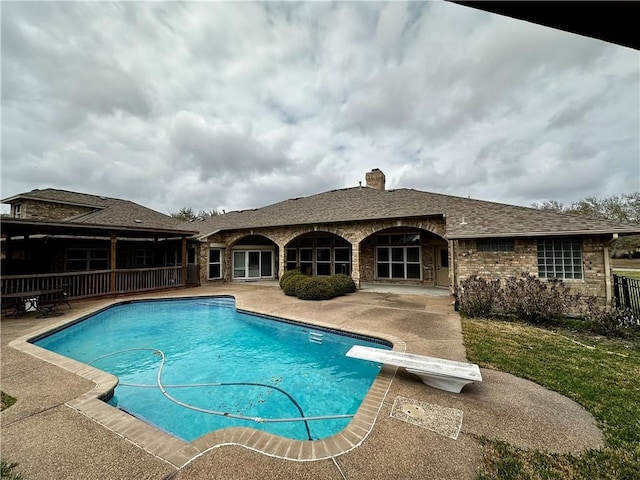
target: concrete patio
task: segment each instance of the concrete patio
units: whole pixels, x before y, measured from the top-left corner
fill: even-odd
[[[481,437],[503,440],[520,447],[574,453],[602,446],[603,438],[590,415],[573,401],[530,382],[498,371],[482,369],[483,383],[465,387],[461,394],[448,393],[424,385],[419,378],[400,369],[393,370],[370,429],[356,445],[342,453],[312,461],[313,456],[321,458],[319,442],[303,442],[310,455],[298,455],[306,461],[284,459],[255,443],[248,448],[242,434],[232,436],[221,445],[193,445],[183,448],[180,458],[162,451],[163,445],[147,447],[123,430],[95,420],[75,407],[97,383],[11,346],[20,344],[20,338],[47,327],[72,320],[121,299],[72,302],[73,309],[62,308],[63,316],[39,319],[32,313],[19,318],[3,318],[1,325],[1,389],[19,400],[0,414],[3,461],[20,463],[17,469],[28,480],[107,478],[114,479],[251,479],[256,478],[345,479],[474,479],[482,454]],[[450,296],[430,296],[401,292],[396,293],[363,291],[324,302],[308,302],[285,296],[277,286],[254,284],[227,284],[141,296],[135,298],[204,295],[234,295],[238,308],[393,339],[396,348],[409,352],[462,361],[466,360],[459,315],[452,310]],[[463,412],[461,430],[455,439],[403,421],[390,415],[397,396]]]

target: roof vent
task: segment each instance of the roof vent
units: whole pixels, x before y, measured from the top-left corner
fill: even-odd
[[[134,222],[137,223],[142,223],[142,220],[138,219],[135,219]]]

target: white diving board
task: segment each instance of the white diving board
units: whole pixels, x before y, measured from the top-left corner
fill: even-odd
[[[459,393],[465,385],[476,382],[482,382],[482,377],[478,365],[444,359],[363,346],[353,346],[345,355],[349,357],[397,366],[404,367],[407,371],[420,377],[424,383],[436,388],[455,393]]]

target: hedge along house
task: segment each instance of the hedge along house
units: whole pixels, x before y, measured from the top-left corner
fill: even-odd
[[[184,286],[188,283],[189,259],[187,252],[187,239],[197,233],[184,222],[129,201],[54,189],[43,189],[16,195],[2,201],[11,206],[10,217],[2,217],[2,293],[13,293],[44,290],[65,286],[71,298],[96,296]]]
[[[608,245],[617,235],[640,234],[640,225],[628,224],[408,189],[385,190],[385,174],[377,168],[366,174],[366,185],[330,191],[311,196],[291,199],[261,208],[223,214],[192,225],[200,230],[198,237],[201,283],[224,281],[254,281],[278,278],[280,273],[297,267],[308,275],[323,276],[339,273],[351,275],[358,286],[373,282],[448,288],[456,294],[463,279],[476,275],[491,279],[501,279],[527,272],[540,278],[561,278],[578,294],[597,297],[601,304],[610,302],[612,293]]]

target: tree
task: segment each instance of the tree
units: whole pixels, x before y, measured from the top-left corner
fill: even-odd
[[[221,214],[217,210],[213,209],[205,211],[206,210],[201,210],[196,213],[192,207],[182,207],[176,212],[171,212],[170,215],[171,217],[186,221],[204,220],[211,217],[216,216]]]
[[[554,200],[546,201],[531,205],[536,209],[580,215],[623,222],[640,223],[640,191],[628,194],[616,195],[602,198],[590,197],[574,202],[568,206]],[[625,255],[631,258],[634,252],[640,248],[640,235],[621,237],[611,243],[611,251],[614,256]]]

